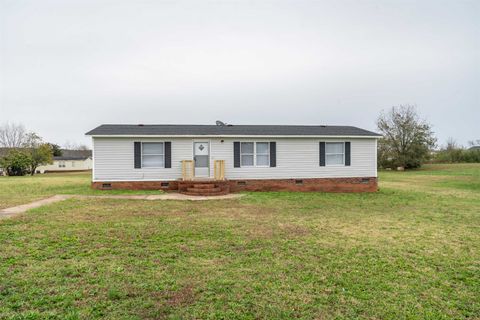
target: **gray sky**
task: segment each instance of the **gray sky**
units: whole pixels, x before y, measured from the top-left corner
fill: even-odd
[[[218,119],[235,124],[345,124],[375,130],[375,120],[382,109],[401,104],[416,104],[420,113],[431,122],[441,143],[451,136],[461,143],[480,138],[480,1],[274,1],[102,1],[0,0],[0,121],[20,122],[49,141],[62,144],[66,141],[88,143],[85,132],[102,123],[175,123],[212,124]]]

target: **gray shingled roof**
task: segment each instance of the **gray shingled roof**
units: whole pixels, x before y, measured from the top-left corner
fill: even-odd
[[[53,157],[55,161],[56,160],[84,160],[88,158],[92,157],[92,151],[90,150],[79,150],[61,149],[62,155],[63,156],[57,156]]]
[[[61,149],[62,155],[63,156],[55,156],[54,155],[53,160],[84,160],[88,158],[92,157],[92,150],[79,150]],[[10,150],[14,150],[16,148],[0,148],[0,157],[2,157],[7,156]],[[16,149],[19,150],[23,150],[25,149],[19,148]]]
[[[379,134],[352,126],[318,126],[296,125],[227,125],[223,126],[215,125],[134,125],[104,124],[86,133],[86,135],[100,136],[104,135],[111,136],[120,135],[127,136],[131,135],[144,136],[152,135],[173,136],[181,135],[194,136],[241,136],[245,135],[274,136],[367,136],[380,136]]]

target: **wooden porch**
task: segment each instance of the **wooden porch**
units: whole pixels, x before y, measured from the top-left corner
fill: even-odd
[[[214,160],[214,164],[213,177],[195,177],[195,164],[194,160],[182,160],[182,181],[225,181],[225,160]]]
[[[178,182],[178,189],[180,193],[199,196],[212,196],[229,194],[230,190],[229,182],[225,178],[225,160],[214,160],[213,177],[195,177],[195,164],[194,160],[182,160],[182,176],[181,181]]]

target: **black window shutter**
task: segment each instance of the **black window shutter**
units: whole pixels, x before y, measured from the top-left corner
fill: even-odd
[[[171,142],[166,142],[164,143],[165,161],[165,168],[171,168]]]
[[[141,142],[134,142],[134,168],[136,169],[141,168]]]
[[[325,166],[325,142],[320,142],[319,147],[320,152],[319,153],[320,162],[320,166]]]
[[[349,142],[345,142],[345,166],[350,166],[351,164],[351,143]]]
[[[276,167],[276,142],[270,142],[270,167]]]
[[[235,168],[239,168],[240,166],[240,142],[234,142],[234,166]]]

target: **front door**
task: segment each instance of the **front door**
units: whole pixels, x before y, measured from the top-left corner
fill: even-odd
[[[194,142],[194,151],[195,173],[195,177],[209,177],[209,142]]]

